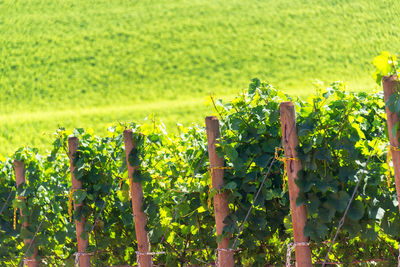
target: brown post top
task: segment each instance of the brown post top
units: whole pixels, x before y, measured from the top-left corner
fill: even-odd
[[[389,135],[390,145],[396,148],[400,146],[399,142],[399,138],[400,128],[397,132],[393,137],[392,130],[393,128],[399,121],[398,115],[396,113],[392,113],[387,107],[385,107],[387,116],[388,133]],[[398,76],[394,75],[388,76],[383,77],[382,82],[384,94],[384,99],[386,103],[389,97],[399,89],[400,83]],[[400,152],[398,149],[394,149],[390,146],[392,157],[394,172],[395,183],[397,195],[399,201],[400,191]]]
[[[79,257],[79,267],[90,267],[90,256],[85,254],[87,248],[89,244],[89,237],[85,240],[81,237],[81,233],[85,231],[84,227],[86,220],[83,216],[80,221],[75,220],[77,240],[78,246],[78,253],[83,253]],[[82,182],[76,179],[74,172],[76,168],[74,165],[74,161],[75,155],[78,149],[79,143],[79,139],[75,137],[71,137],[68,139],[69,153],[70,163],[71,179],[72,187],[71,189],[73,193],[75,189],[82,189]],[[83,205],[83,203],[78,203],[80,204],[75,203],[75,200],[73,196],[74,208],[75,212],[79,207]]]
[[[26,183],[25,170],[25,166],[24,161],[20,161],[14,160],[14,168],[16,180],[16,184],[17,188],[22,184]],[[27,261],[27,266],[30,267],[38,267],[40,262],[36,261],[36,257],[38,253],[38,249],[37,248],[34,244],[34,242],[32,242],[32,244],[30,248],[32,250],[33,248],[33,253],[31,257],[27,257],[28,263]],[[27,245],[31,243],[31,239],[24,239],[24,244]],[[29,227],[29,222],[25,221],[22,226],[24,228]],[[19,200],[24,201],[26,199],[22,197],[18,197]],[[25,216],[22,211],[21,209],[20,211],[21,217]]]
[[[139,261],[141,267],[152,267],[152,255],[146,255],[146,253],[150,253],[150,243],[146,229],[147,219],[147,215],[142,211],[143,195],[143,191],[142,184],[137,182],[133,182],[133,175],[138,166],[132,166],[129,161],[129,156],[131,152],[135,147],[133,140],[133,134],[131,128],[123,132],[125,147],[127,167],[128,167],[128,174],[131,191],[132,201],[132,208],[134,217],[136,237],[137,237]]]
[[[212,178],[212,187],[215,189],[221,189],[224,185],[224,157],[219,157],[216,151],[216,145],[217,141],[220,137],[219,120],[214,116],[210,116],[205,118],[208,147],[208,151]],[[214,207],[216,226],[217,235],[221,235],[223,233],[223,229],[225,225],[223,222],[225,218],[229,215],[229,205],[227,192],[214,195]],[[223,266],[230,267],[234,266],[234,258],[233,251],[225,250],[229,248],[229,244],[230,236],[224,237],[218,245],[218,266]],[[217,168],[221,166],[221,169]]]
[[[300,161],[296,160],[297,156],[296,148],[299,143],[297,132],[296,122],[295,105],[291,102],[282,102],[280,105],[280,114],[283,145],[285,153],[285,158],[294,160],[288,160],[286,165],[287,169],[290,205],[291,209],[294,240],[295,243],[308,242],[308,238],[304,236],[304,229],[307,219],[306,209],[305,205],[297,206],[296,201],[300,191],[299,187],[295,183],[298,171],[302,168]],[[312,267],[311,256],[311,251],[309,246],[298,246],[295,248],[296,266],[303,267]]]

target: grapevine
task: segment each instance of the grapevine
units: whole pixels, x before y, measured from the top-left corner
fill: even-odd
[[[301,161],[302,169],[298,174],[300,193],[297,204],[306,206],[308,217],[304,233],[309,237],[314,262],[322,262],[362,170],[366,171],[329,260],[347,265],[361,263],[362,259],[373,259],[383,266],[396,263],[400,229],[396,191],[387,161],[388,134],[386,128],[385,107],[400,116],[400,93],[398,89],[385,104],[381,93],[349,93],[342,82],[332,83],[328,88],[316,87],[316,93],[306,101],[291,98],[260,79],[253,79],[247,89],[228,103],[211,98],[220,121],[221,137],[217,146],[217,153],[224,158],[225,186],[219,191],[211,189],[211,172],[207,150],[207,139],[204,126],[184,127],[178,124],[178,134],[169,134],[162,123],[152,116],[142,123],[122,123],[109,127],[106,137],[95,136],[92,130],[79,128],[71,131],[61,128],[54,135],[53,149],[43,156],[34,148],[22,148],[6,159],[0,159],[0,262],[5,265],[17,265],[27,251],[23,244],[24,239],[31,238],[36,229],[40,228],[33,244],[38,253],[37,259],[47,266],[73,265],[76,248],[75,220],[86,217],[85,232],[81,237],[89,241],[88,251],[95,266],[115,265],[136,262],[136,244],[126,160],[137,167],[132,180],[142,184],[144,195],[142,208],[148,218],[146,227],[155,263],[168,266],[205,265],[214,261],[218,242],[225,236],[232,236],[231,243],[238,265],[249,266],[281,265],[285,263],[286,245],[292,243],[292,231],[289,198],[285,175],[285,160],[283,156],[279,104],[284,101],[294,101],[296,108],[299,143],[296,160]],[[216,193],[227,192],[230,210],[222,235],[216,236],[214,213],[212,198]],[[395,78],[398,73],[398,61],[395,55],[383,53],[373,62],[377,68],[375,76],[379,83],[387,74]],[[82,182],[82,189],[72,191],[67,141],[70,136],[78,137],[79,144],[73,163],[76,179]],[[22,161],[25,166],[26,183],[16,189],[13,160]],[[126,159],[123,137],[124,129],[132,129],[135,147]],[[84,204],[73,212],[70,202]],[[23,230],[21,217],[30,224]],[[367,159],[372,149],[374,153],[367,165]],[[18,219],[14,221],[14,209]],[[20,217],[20,209],[26,216]]]

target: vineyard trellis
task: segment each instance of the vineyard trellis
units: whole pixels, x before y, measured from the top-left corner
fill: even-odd
[[[62,128],[56,132],[53,150],[45,157],[32,148],[19,149],[13,156],[0,162],[0,235],[0,260],[4,265],[17,266],[21,257],[29,266],[37,266],[38,262],[49,265],[105,266],[137,262],[141,266],[161,265],[170,266],[186,265],[257,266],[290,264],[291,249],[295,250],[296,266],[331,263],[346,265],[372,261],[376,264],[392,265],[397,262],[400,233],[398,194],[388,175],[391,171],[385,160],[389,138],[395,176],[395,185],[400,190],[400,167],[399,136],[400,94],[396,65],[391,57],[391,68],[383,73],[391,76],[376,75],[383,79],[384,101],[381,93],[348,93],[341,82],[334,83],[327,89],[318,88],[318,92],[308,102],[290,98],[266,83],[254,78],[246,92],[226,104],[212,100],[219,117],[206,117],[206,127],[179,128],[179,134],[175,136],[167,134],[163,125],[150,118],[145,124],[120,124],[109,128],[108,137],[96,137],[90,130],[76,129],[71,133]],[[388,128],[385,132],[386,112]],[[283,148],[283,154],[279,156],[279,148]],[[13,230],[13,224],[21,220]],[[20,179],[24,174],[26,182]]]

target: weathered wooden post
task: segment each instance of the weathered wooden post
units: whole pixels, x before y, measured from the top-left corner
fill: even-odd
[[[126,154],[126,158],[128,170],[128,174],[131,191],[133,215],[134,215],[135,228],[137,239],[138,247],[138,251],[137,255],[139,259],[138,261],[141,267],[148,267],[152,266],[152,257],[150,251],[150,244],[149,240],[148,235],[145,228],[146,227],[147,219],[146,214],[142,210],[143,197],[143,193],[142,184],[139,182],[133,182],[133,175],[138,166],[132,166],[129,161],[129,156],[131,152],[135,147],[133,140],[132,130],[125,130],[123,134],[124,135],[124,139]]]
[[[14,163],[14,167],[16,179],[16,186],[18,187],[22,184],[26,183],[25,174],[25,166],[23,161],[16,161],[15,159]],[[25,259],[24,259],[27,264],[28,267],[38,267],[40,262],[36,261],[36,256],[38,252],[36,246],[35,248],[34,241],[33,241],[31,246],[30,247],[31,251],[33,248],[33,254]],[[22,227],[25,228],[29,226],[29,224],[25,217],[26,216],[22,211],[22,209],[20,209],[21,218],[23,222]],[[24,244],[29,246],[30,242],[31,244],[31,239],[24,239]],[[26,201],[24,197],[19,196],[18,199],[22,201]]]
[[[299,141],[297,131],[296,122],[295,105],[291,102],[282,102],[280,105],[280,115],[284,150],[285,154],[286,166],[288,179],[289,195],[292,219],[293,230],[296,262],[296,266],[301,267],[308,267],[312,266],[311,257],[311,251],[309,246],[303,244],[309,242],[308,238],[304,236],[304,229],[307,218],[306,209],[305,205],[297,206],[296,201],[300,190],[295,181],[297,178],[297,173],[302,167],[300,162],[297,158],[296,146],[297,148]],[[301,244],[303,245],[296,245]]]
[[[86,254],[86,250],[89,244],[89,239],[88,235],[86,240],[81,237],[81,234],[85,231],[84,226],[86,221],[85,217],[82,216],[80,220],[75,220],[78,249],[77,256],[79,260],[79,267],[90,267],[90,255]],[[71,189],[73,201],[74,209],[75,213],[79,207],[83,206],[83,203],[75,203],[75,199],[73,194],[78,190],[82,189],[82,185],[81,181],[77,180],[74,173],[75,170],[74,161],[76,154],[78,148],[79,142],[78,138],[74,137],[70,137],[68,140],[69,152],[70,166],[72,187]]]
[[[215,116],[210,116],[205,118],[208,146],[208,150],[210,165],[210,170],[212,177],[212,185],[213,189],[218,190],[224,186],[224,158],[217,155],[216,148],[217,139],[220,138],[219,121]],[[229,215],[229,206],[227,192],[214,195],[214,207],[216,226],[217,235],[222,235],[225,224],[223,222],[225,218]],[[218,267],[229,267],[234,266],[234,258],[233,251],[229,247],[230,236],[222,238],[222,241],[218,245]]]
[[[393,166],[394,170],[395,182],[396,189],[398,200],[400,196],[400,149],[399,144],[400,146],[399,137],[400,137],[399,132],[400,128],[399,126],[395,136],[393,136],[392,130],[395,125],[400,122],[398,117],[396,113],[392,113],[386,106],[387,120],[388,130],[390,145],[390,151],[392,155]],[[384,98],[385,102],[387,101],[390,96],[400,89],[400,83],[397,75],[393,75],[391,76],[387,76],[383,77],[382,81],[384,94]]]

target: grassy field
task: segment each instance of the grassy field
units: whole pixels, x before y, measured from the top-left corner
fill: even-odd
[[[68,0],[6,1],[0,3],[0,154],[7,155],[20,146],[31,145],[44,149],[49,146],[50,134],[59,126],[72,127],[90,127],[102,134],[109,122],[140,120],[153,112],[161,118],[172,132],[177,121],[189,126],[191,122],[202,123],[204,116],[212,113],[211,108],[204,105],[204,100],[210,92],[227,99],[246,86],[251,78],[258,77],[291,94],[303,96],[312,91],[312,81],[317,78],[323,81],[346,80],[351,90],[370,90],[374,85],[371,77],[373,57],[383,50],[398,52],[400,48],[400,4],[398,0],[273,0],[234,0],[230,1],[182,0],[170,1],[158,0],[140,1]]]

